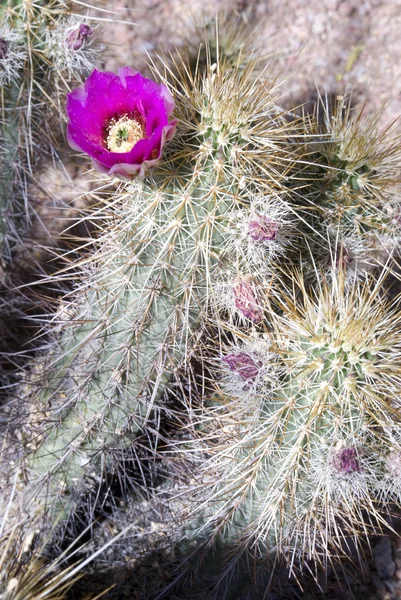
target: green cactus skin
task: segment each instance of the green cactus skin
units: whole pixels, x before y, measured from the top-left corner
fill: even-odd
[[[192,340],[202,314],[214,295],[213,283],[217,272],[226,259],[225,250],[230,247],[231,217],[239,208],[246,209],[254,195],[278,196],[295,156],[288,141],[291,128],[275,105],[265,80],[255,81],[252,76],[254,63],[250,61],[246,69],[236,71],[222,61],[208,66],[206,72],[189,75],[184,62],[178,89],[170,88],[177,105],[178,131],[168,148],[160,167],[146,181],[123,185],[100,208],[88,216],[100,232],[93,249],[76,273],[77,291],[63,302],[68,314],[75,313],[69,323],[61,324],[63,331],[33,395],[34,410],[50,412],[45,431],[30,445],[39,447],[26,459],[31,478],[45,486],[47,502],[57,512],[62,504],[68,505],[71,492],[85,474],[107,467],[108,453],[112,447],[129,446],[135,437],[148,426],[169,380],[180,364],[185,366]]]
[[[253,569],[275,556],[286,562],[291,573],[303,567],[306,562],[326,565],[341,554],[348,535],[357,546],[373,527],[380,529],[386,526],[385,516],[391,503],[401,504],[401,375],[399,359],[401,348],[401,316],[399,300],[387,301],[381,293],[384,278],[346,285],[344,273],[340,270],[338,277],[315,284],[315,291],[308,289],[302,275],[296,273],[271,307],[268,318],[260,332],[250,336],[240,331],[212,362],[216,382],[209,401],[204,404],[198,416],[201,471],[195,476],[193,503],[185,507],[193,513],[182,555],[188,555],[191,545],[200,567],[191,566],[194,587],[183,585],[183,597],[197,597],[195,592],[203,590],[203,598],[234,598],[246,580],[252,590]],[[196,553],[196,540],[204,540],[204,546]],[[244,565],[248,559],[250,565],[244,578]]]
[[[40,391],[41,401],[46,404],[60,398],[66,416],[60,417],[61,424],[50,431],[46,441],[29,460],[30,468],[38,474],[50,473],[61,490],[83,477],[86,465],[106,451],[107,447],[121,439],[126,446],[141,431],[152,413],[152,407],[180,361],[186,354],[193,329],[206,299],[208,269],[218,263],[220,250],[214,241],[225,234],[226,222],[224,212],[233,208],[236,196],[234,189],[226,189],[220,198],[203,193],[198,183],[179,190],[154,192],[145,185],[141,191],[127,190],[114,209],[105,209],[106,214],[114,217],[113,230],[99,242],[99,258],[86,289],[72,300],[79,305],[72,324],[63,333],[58,351],[60,359],[52,366],[45,390]],[[206,265],[205,253],[210,254]]]
[[[17,100],[18,88],[14,86],[4,86],[2,90],[2,98],[0,102],[0,166],[1,170],[0,181],[0,242],[2,269],[1,283],[6,286],[6,262],[10,255],[10,250],[13,243],[18,238],[17,225],[21,213],[20,198],[17,190],[18,186],[19,134],[19,119],[15,109]],[[13,191],[18,200],[13,200]]]
[[[2,256],[8,254],[6,246],[11,228],[8,219],[9,207],[12,185],[12,171],[11,166],[15,157],[15,139],[13,139],[13,133],[15,130],[14,121],[10,127],[3,126],[0,136],[0,143],[2,150],[0,157],[0,167],[1,171],[0,182],[0,247]],[[1,285],[5,285],[6,281],[5,276],[5,261],[1,257],[0,276],[0,281]]]

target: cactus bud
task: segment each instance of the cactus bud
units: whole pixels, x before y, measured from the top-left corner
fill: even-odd
[[[66,34],[65,42],[68,48],[75,51],[79,50],[83,45],[86,41],[86,39],[92,36],[94,31],[89,25],[85,23],[81,23],[77,28],[70,31]]]
[[[360,471],[360,466],[356,449],[351,447],[352,448],[344,448],[336,453],[333,458],[332,463],[336,470],[343,473],[352,473]]]
[[[233,291],[235,299],[235,307],[248,319],[256,323],[260,322],[263,316],[261,308],[259,304],[254,290],[249,279],[243,279],[239,280]]]
[[[244,352],[240,352],[236,354],[232,353],[223,357],[223,361],[228,365],[230,371],[236,372],[243,381],[252,380],[256,378],[261,367],[261,362],[256,363],[250,355]]]
[[[273,221],[267,217],[262,215],[258,215],[258,219],[253,220],[248,223],[248,233],[251,239],[256,242],[262,242],[270,241],[275,239],[279,230],[279,224]]]

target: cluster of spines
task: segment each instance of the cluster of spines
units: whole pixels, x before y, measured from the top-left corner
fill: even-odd
[[[80,536],[75,539],[67,548],[56,556],[49,554],[50,549],[48,545],[51,535],[40,539],[41,519],[34,518],[30,520],[22,518],[20,520],[10,517],[18,503],[17,478],[14,478],[14,483],[9,497],[3,497],[1,502],[2,514],[0,525],[0,599],[5,600],[37,600],[42,597],[51,600],[66,600],[71,597],[75,584],[80,580],[87,565],[110,546],[121,534],[117,536],[86,558],[77,558],[77,554],[84,552],[84,545]],[[95,597],[91,591],[85,595],[85,600],[96,600],[104,596],[112,588],[108,587]]]
[[[400,204],[399,200],[400,178],[398,170],[401,154],[401,147],[392,122],[384,128],[379,127],[380,112],[371,117],[364,116],[364,107],[358,109],[352,108],[352,96],[339,94],[332,97],[319,97],[313,118],[305,118],[305,132],[312,168],[310,175],[315,182],[300,192],[300,201],[306,212],[306,218],[312,231],[316,229],[319,235],[312,243],[314,256],[322,255],[319,266],[326,271],[341,264],[351,279],[372,272],[397,258],[400,239]]]

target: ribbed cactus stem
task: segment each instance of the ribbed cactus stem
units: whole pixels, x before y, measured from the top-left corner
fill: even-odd
[[[68,40],[86,20],[71,14],[71,3],[57,0],[42,0],[37,3],[28,3],[17,0],[6,0],[0,8],[0,195],[2,251],[12,251],[16,240],[24,239],[32,219],[30,205],[32,201],[32,172],[40,169],[49,156],[53,157],[60,144],[62,132],[58,125],[64,121],[59,111],[70,83],[75,81],[92,68],[97,55],[91,47],[92,40],[86,41],[94,32],[89,27],[85,38],[79,48],[76,44],[68,45]]]
[[[304,194],[310,205],[311,226],[321,232],[324,225],[323,236],[329,239],[348,274],[354,277],[363,277],[365,273],[386,263],[390,256],[398,256],[400,241],[399,162],[401,155],[401,146],[392,124],[380,129],[379,122],[379,113],[369,118],[363,114],[363,108],[359,110],[352,109],[350,97],[340,95],[332,105],[328,100],[321,100],[317,109],[317,121],[307,126],[307,136],[311,136],[308,144],[314,164],[313,179],[310,195]],[[320,267],[327,269],[331,261],[327,250]]]
[[[0,104],[0,221],[0,251],[3,258],[9,257],[10,248],[15,238],[15,230],[18,216],[26,207],[19,206],[20,202],[18,187],[20,183],[17,176],[19,162],[20,126],[20,117],[15,109],[19,91],[19,85],[4,85],[1,91]]]
[[[99,246],[99,262],[91,274],[85,290],[77,295],[78,308],[74,320],[77,324],[67,327],[61,339],[61,359],[57,364],[48,387],[40,401],[60,404],[59,424],[53,425],[45,442],[31,457],[29,463],[36,476],[52,475],[52,485],[61,490],[83,476],[90,461],[112,444],[129,445],[152,415],[155,401],[159,399],[174,370],[185,357],[192,332],[205,305],[211,269],[218,263],[227,223],[226,216],[236,204],[235,185],[218,194],[204,194],[198,181],[182,189],[153,191],[146,188],[128,193],[118,210],[120,218]]]

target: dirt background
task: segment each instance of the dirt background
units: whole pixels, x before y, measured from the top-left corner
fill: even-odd
[[[126,64],[140,69],[147,54],[161,47],[166,53],[175,48],[184,49],[196,29],[201,27],[203,21],[218,13],[239,14],[254,29],[257,42],[264,50],[274,55],[271,61],[273,72],[280,73],[285,80],[282,86],[284,104],[309,101],[318,87],[320,91],[351,87],[358,102],[366,99],[366,111],[371,114],[383,108],[381,120],[385,124],[401,115],[401,0],[211,0],[132,0],[126,3],[118,1],[104,5],[115,13],[109,17],[126,23],[103,23],[103,38],[109,48],[113,49],[115,57],[106,59],[104,66],[111,69]],[[101,17],[108,18],[104,12]]]

